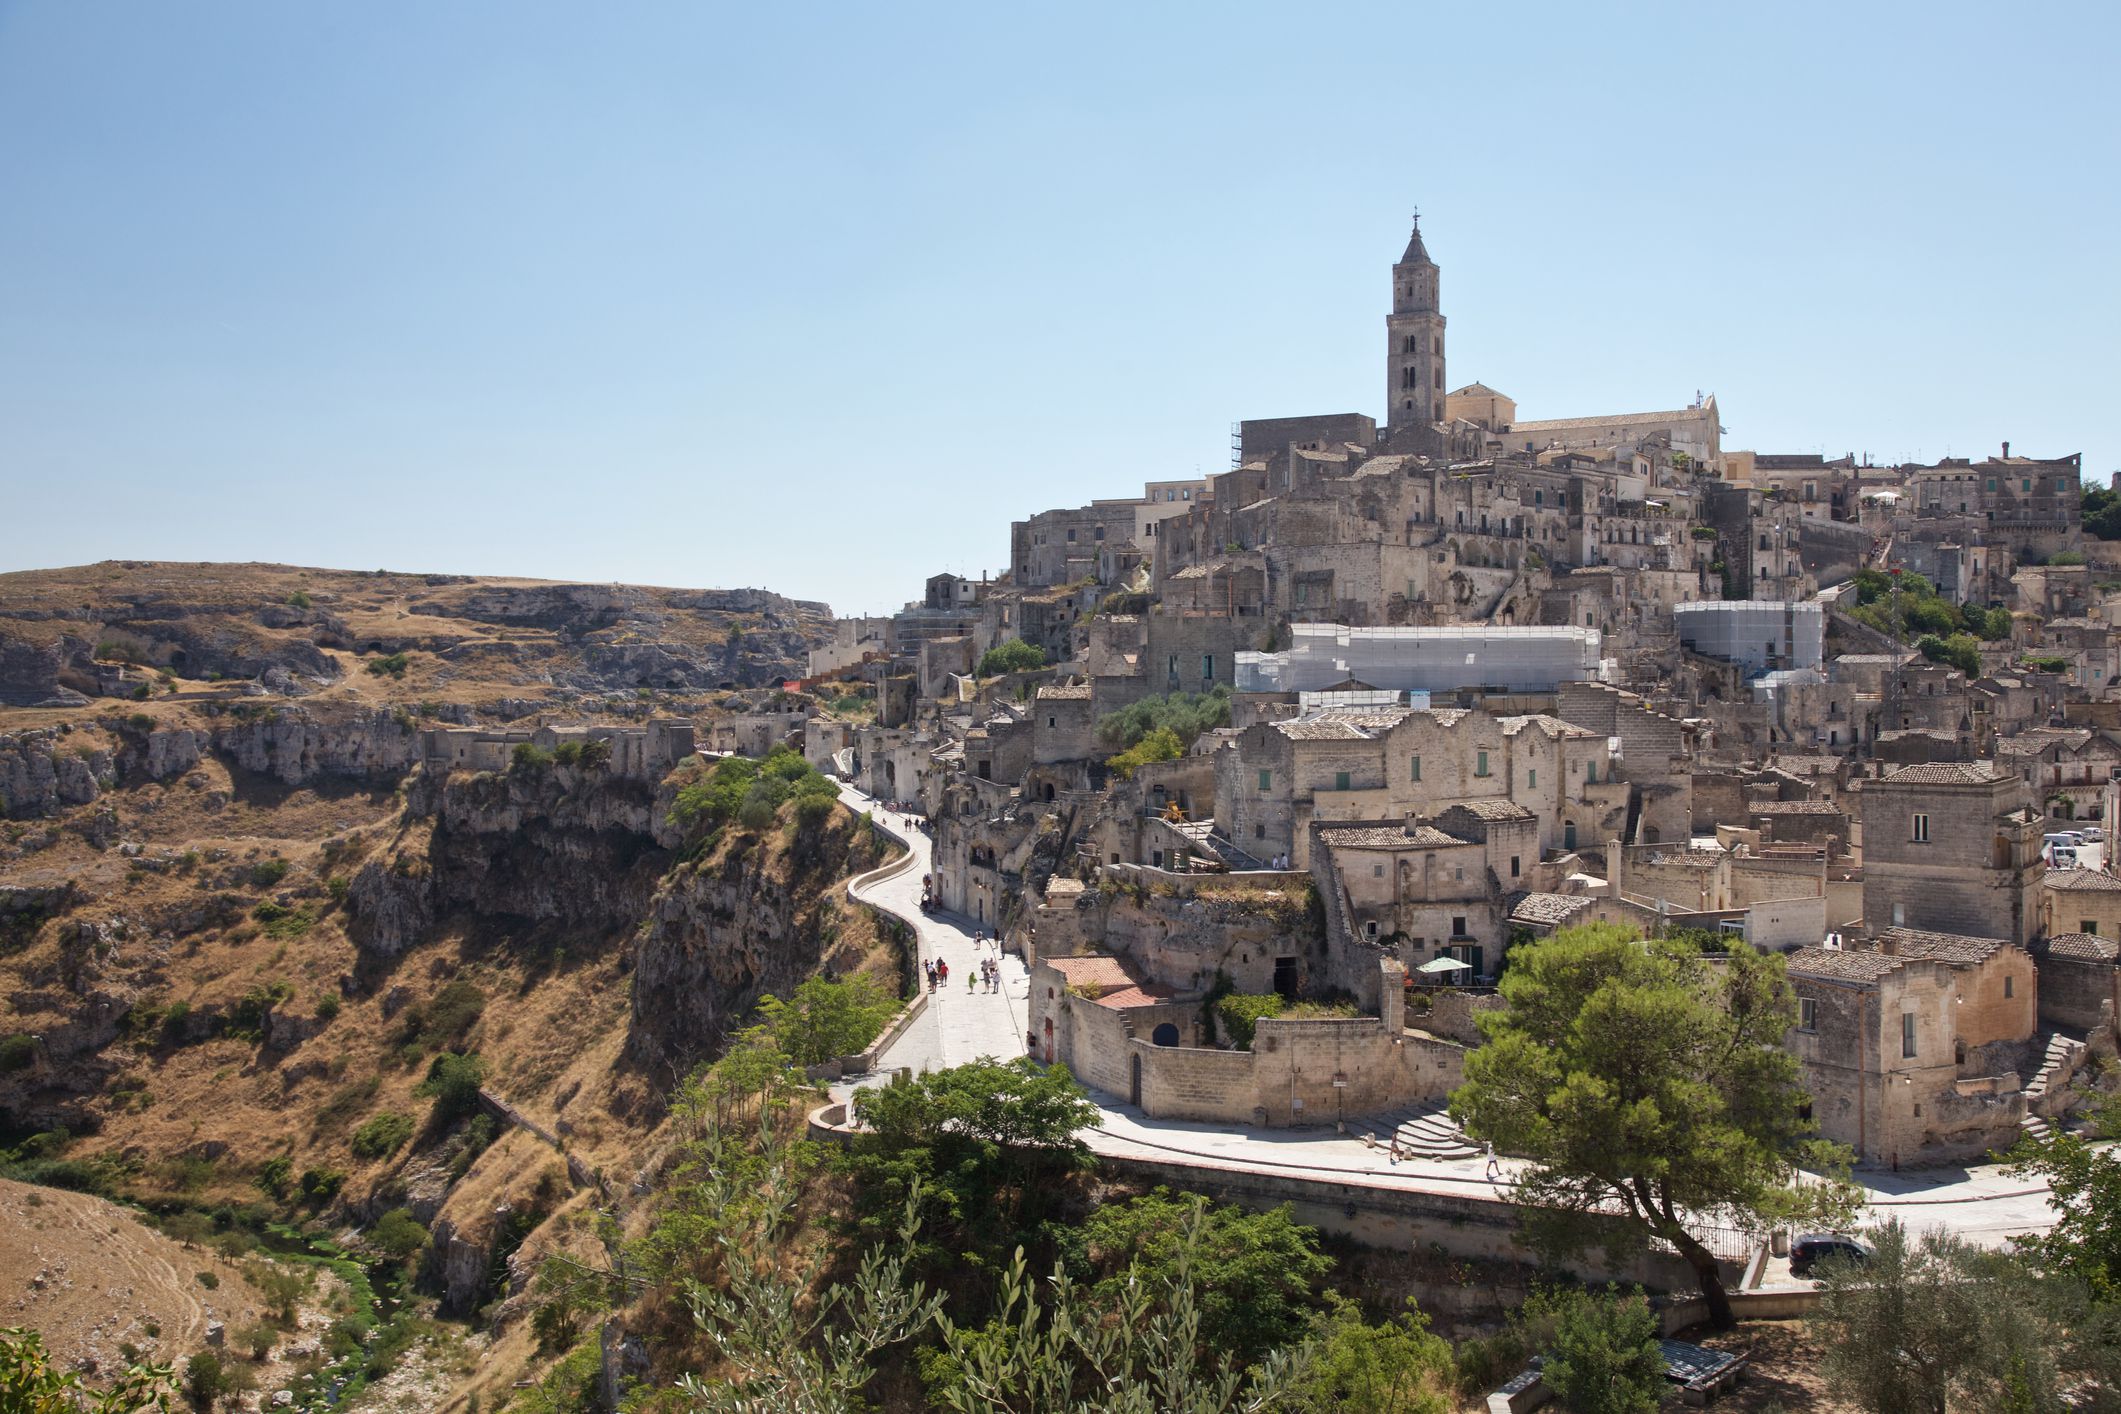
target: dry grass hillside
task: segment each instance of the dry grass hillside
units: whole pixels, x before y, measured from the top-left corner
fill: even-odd
[[[299,1409],[385,1346],[408,1351],[402,1373],[371,1369],[378,1407],[437,1407],[468,1379],[500,1394],[531,1347],[510,1322],[530,1253],[579,1235],[592,1209],[626,1201],[636,1171],[653,1158],[669,1085],[747,1017],[758,994],[824,970],[896,977],[897,959],[866,913],[832,901],[836,882],[876,862],[875,839],[843,808],[805,828],[789,805],[768,827],[692,837],[666,820],[676,786],[589,762],[435,776],[419,762],[418,727],[438,723],[560,723],[712,715],[798,666],[825,613],[768,595],[159,563],[0,576],[0,687],[23,706],[0,706],[0,1150],[12,1175],[118,1199],[178,1242],[84,1192],[12,1186],[0,1192],[13,1244],[0,1261],[0,1298],[71,1358],[108,1366],[121,1341],[165,1358],[198,1348],[207,1309],[194,1273],[227,1267],[222,1291],[244,1292],[239,1267],[350,1258],[368,1267],[379,1298],[407,1271],[418,1278],[415,1301],[340,1299],[333,1329],[385,1331],[317,1346],[300,1369],[270,1356],[255,1377],[297,1389]],[[420,1250],[393,1256],[372,1235],[393,1211],[415,1222]],[[454,1057],[475,1057],[484,1100],[451,1107]],[[134,1290],[100,1325],[80,1291]],[[67,1300],[32,1283],[47,1258],[65,1263]],[[657,970],[656,1006],[636,1005],[633,980],[646,959]],[[443,1335],[404,1324],[412,1311],[450,1319]],[[151,1321],[163,1334],[150,1344],[124,1333]]]

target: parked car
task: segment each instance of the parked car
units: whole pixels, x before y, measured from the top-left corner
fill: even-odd
[[[2061,845],[2049,846],[2047,853],[2047,864],[2050,869],[2073,869],[2079,867],[2078,850],[2073,847]]]
[[[1810,1275],[1816,1266],[1830,1260],[1843,1260],[1858,1264],[1867,1263],[1874,1254],[1869,1245],[1856,1238],[1835,1234],[1807,1234],[1795,1238],[1790,1247],[1790,1269],[1793,1276],[1800,1277]]]
[[[2077,832],[2084,843],[2093,844],[2103,843],[2104,839],[2103,830],[2099,827],[2094,826],[2085,828]]]

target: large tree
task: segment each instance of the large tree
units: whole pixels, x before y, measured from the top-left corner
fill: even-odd
[[[1797,1017],[1782,960],[1734,940],[1728,958],[1710,960],[1689,943],[1644,939],[1617,925],[1592,923],[1513,950],[1499,989],[1506,1005],[1480,1018],[1487,1043],[1468,1056],[1465,1082],[1452,1098],[1452,1112],[1472,1134],[1533,1162],[1512,1187],[1533,1213],[1533,1236],[1556,1251],[1615,1246],[1654,1237],[1672,1246],[1691,1265],[1718,1327],[1733,1321],[1715,1255],[1696,1233],[1703,1224],[1754,1226],[1779,1221],[1846,1222],[1855,1210],[1845,1150],[1813,1139],[1796,1061],[1780,1044]],[[1808,1182],[1799,1166],[1826,1175]]]

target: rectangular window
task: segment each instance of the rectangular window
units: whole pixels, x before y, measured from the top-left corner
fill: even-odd
[[[1510,877],[1517,878],[1520,876],[1520,856],[1510,856]]]
[[[1411,768],[1410,779],[1414,782],[1418,782],[1422,779],[1421,770],[1421,759],[1419,755],[1411,757]]]
[[[1075,542],[1077,538],[1077,534],[1075,529],[1071,528],[1066,531],[1066,540],[1071,543]]]
[[[1179,674],[1179,656],[1176,652],[1169,655],[1168,668],[1168,676],[1173,682],[1177,681]]]
[[[1203,655],[1202,662],[1201,676],[1203,681],[1212,681],[1214,677],[1214,659],[1213,654]]]
[[[2004,995],[2007,1000],[2014,996],[2014,977],[2007,975],[2004,979]]]
[[[2030,478],[2025,478],[2022,482],[2023,492],[2030,493],[2032,489],[2032,482]]]
[[[1989,478],[1986,482],[1986,490],[1989,492],[1995,492],[1998,488],[1998,481],[1994,478]]]
[[[1488,752],[1483,750],[1478,752],[1475,773],[1476,777],[1486,777],[1490,774],[1488,760]]]
[[[1915,1058],[1917,1054],[1916,1027],[1916,1016],[1912,1013],[1904,1013],[1901,1018],[1901,1046],[1903,1058]]]
[[[1537,771],[1535,767],[1528,769],[1528,788],[1532,789],[1536,789],[1537,785]]]
[[[1465,916],[1453,916],[1453,935],[1457,937],[1467,936],[1466,921]]]
[[[2097,928],[2095,920],[2080,920],[2080,927],[2079,931],[2086,934],[2097,935]]]
[[[1817,1001],[1810,998],[1801,998],[1799,1002],[1800,1008],[1800,1016],[1799,1029],[1806,1031],[1817,1031]]]
[[[1049,729],[1057,728],[1057,719],[1053,716],[1049,716]]]
[[[1373,878],[1383,878],[1386,870],[1382,864],[1373,864]]]
[[[1913,813],[1911,838],[1913,842],[1928,842],[1930,838],[1930,818],[1928,813]]]
[[[1351,780],[1349,772],[1342,771],[1335,774],[1335,789],[1339,791],[1348,791],[1351,787]]]
[[[1271,770],[1260,770],[1258,774],[1258,790],[1265,793],[1271,789],[1272,775]]]

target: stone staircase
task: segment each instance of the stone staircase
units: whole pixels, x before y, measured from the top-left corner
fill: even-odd
[[[1371,1134],[1380,1147],[1387,1146],[1395,1134],[1403,1154],[1413,1157],[1435,1160],[1459,1160],[1477,1157],[1483,1152],[1450,1118],[1443,1104],[1420,1106],[1396,1116],[1387,1116],[1378,1122],[1382,1127]]]
[[[1190,820],[1181,822],[1167,822],[1172,829],[1189,840],[1198,852],[1218,859],[1231,872],[1266,870],[1266,864],[1238,848],[1230,839],[1214,832],[1213,820]]]
[[[2052,1086],[2055,1076],[2066,1066],[2072,1063],[2084,1044],[2059,1033],[2050,1033],[2047,1038],[2040,1064],[2033,1078],[2023,1088],[2029,1107],[2044,1098]]]
[[[2053,1131],[2047,1120],[2037,1115],[2028,1113],[2021,1121],[2020,1126],[2023,1135],[2037,1142],[2051,1138]]]

